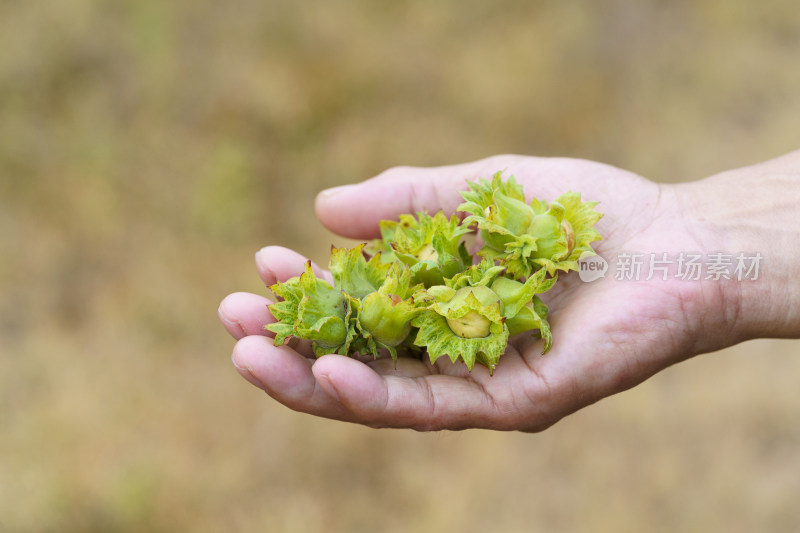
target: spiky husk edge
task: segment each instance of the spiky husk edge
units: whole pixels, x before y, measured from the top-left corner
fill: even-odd
[[[499,332],[491,332],[487,337],[473,338],[462,338],[452,332],[447,323],[447,319],[434,311],[426,311],[411,322],[419,329],[413,344],[426,348],[432,364],[439,358],[446,355],[454,364],[459,358],[464,361],[470,372],[473,368],[477,359],[493,372],[500,358],[505,351],[508,338],[508,330],[504,325]]]
[[[353,312],[352,299],[322,279],[315,277],[309,260],[306,264],[305,271],[299,276],[270,286],[271,290],[284,300],[269,305],[268,308],[277,321],[266,325],[263,328],[276,334],[274,344],[278,346],[286,344],[293,337],[311,340],[314,353],[318,356],[332,353],[347,354],[356,334]],[[325,315],[326,310],[315,308],[319,303],[314,297],[329,297],[334,293],[340,293],[340,302],[333,308],[342,307],[336,314]],[[344,327],[344,338],[338,343],[323,342],[321,338],[325,334],[324,330],[333,326]],[[315,313],[318,317],[311,323],[306,323],[308,317],[314,317]]]

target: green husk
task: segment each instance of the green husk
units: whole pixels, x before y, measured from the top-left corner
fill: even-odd
[[[316,356],[337,353],[343,355],[370,354],[377,359],[383,350],[396,360],[401,350],[416,353],[424,349],[432,363],[445,356],[452,362],[462,361],[471,372],[477,362],[494,371],[506,349],[509,338],[526,332],[543,339],[543,354],[550,350],[553,340],[547,318],[548,308],[538,296],[557,284],[558,272],[575,271],[581,254],[594,253],[590,244],[601,238],[593,226],[602,216],[594,210],[595,202],[582,202],[579,193],[567,192],[549,204],[536,198],[526,203],[522,187],[511,177],[504,179],[499,171],[488,181],[481,178],[462,193],[465,202],[458,209],[469,214],[463,222],[439,212],[431,216],[425,213],[399,215],[399,221],[380,221],[381,239],[351,248],[332,248],[329,266],[334,284],[314,276],[309,262],[301,275],[270,287],[282,300],[268,306],[277,321],[264,327],[275,334],[275,345],[284,344],[294,337],[310,340]],[[468,251],[464,239],[475,226],[483,242],[478,263]]]
[[[269,288],[284,300],[270,305],[270,310],[277,321],[264,327],[276,334],[275,345],[286,344],[292,336],[311,340],[315,354],[322,355],[334,353],[347,354],[355,333],[354,325],[351,321],[352,309],[349,297],[340,290],[333,288],[328,282],[315,277],[309,261],[306,265],[304,273],[283,283],[279,282]]]
[[[465,200],[458,209],[471,214],[464,220],[463,225],[476,225],[485,246],[477,254],[507,267],[508,273],[516,279],[523,279],[543,268],[552,276],[558,271],[568,272],[577,269],[577,261],[584,252],[594,253],[590,243],[601,239],[600,234],[592,227],[603,215],[593,210],[597,202],[582,202],[579,193],[571,192],[565,193],[549,204],[534,198],[529,205],[525,202],[521,187],[512,180],[504,182],[499,172],[493,176],[491,183],[485,180],[469,184],[471,190],[462,194]]]
[[[409,215],[401,215],[399,221],[380,221],[382,239],[373,244],[373,249],[382,253],[384,261],[399,261],[409,265],[413,282],[423,284],[427,287],[443,284],[445,278],[453,276],[467,268],[472,262],[472,256],[468,253],[462,240],[463,236],[470,232],[469,228],[460,224],[456,215],[448,218],[440,211],[432,217],[424,213],[418,213],[416,217]]]

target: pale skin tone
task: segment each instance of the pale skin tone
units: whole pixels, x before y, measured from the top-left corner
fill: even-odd
[[[690,357],[758,337],[800,338],[800,266],[800,151],[758,165],[726,172],[698,182],[677,185],[657,184],[627,171],[590,161],[503,155],[461,165],[431,168],[395,168],[359,184],[322,192],[315,203],[320,222],[340,236],[367,240],[378,236],[378,221],[420,211],[454,213],[467,182],[503,169],[524,185],[526,198],[552,199],[567,191],[581,191],[584,200],[600,201],[596,209],[605,215],[596,227],[605,238],[594,246],[601,256],[611,258],[624,251],[667,253],[723,251],[761,253],[759,280],[700,281],[664,280],[616,281],[613,274],[592,283],[582,283],[575,272],[563,277],[542,297],[549,307],[554,343],[543,357],[541,341],[525,334],[512,339],[493,376],[481,365],[470,371],[441,357],[433,366],[425,359],[399,358],[395,367],[391,359],[359,360],[331,354],[314,360],[305,341],[275,347],[264,325],[272,321],[265,296],[243,293],[230,294],[222,303],[218,314],[227,330],[237,341],[232,356],[235,367],[243,377],[292,410],[375,427],[404,427],[422,430],[481,428],[540,432],[567,415],[603,398],[635,386],[666,367]],[[258,273],[267,286],[300,274],[307,258],[286,248],[266,247],[256,254]],[[314,265],[317,275],[328,278],[329,274]]]

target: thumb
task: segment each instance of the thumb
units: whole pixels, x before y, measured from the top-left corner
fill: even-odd
[[[497,158],[491,158],[494,162],[490,163],[488,159],[459,165],[426,168],[414,167],[394,167],[373,178],[357,184],[343,186],[322,191],[317,197],[315,206],[317,216],[324,226],[335,233],[345,237],[359,239],[375,238],[380,236],[378,224],[380,220],[396,220],[400,214],[423,212],[430,214],[443,210],[446,215],[452,215],[463,200],[459,193],[468,189],[467,182],[477,180],[488,168],[499,169]]]

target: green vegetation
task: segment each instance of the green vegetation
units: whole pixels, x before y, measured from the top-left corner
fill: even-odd
[[[315,277],[309,261],[303,274],[270,287],[283,300],[269,306],[277,322],[264,326],[275,334],[276,347],[295,337],[311,340],[316,356],[333,353],[344,355],[371,353],[376,359],[382,347],[396,360],[398,347],[425,349],[432,363],[446,355],[454,362],[462,360],[471,372],[476,361],[494,371],[510,336],[530,331],[543,339],[543,354],[552,344],[546,305],[536,296],[556,285],[558,271],[577,270],[577,261],[581,254],[594,253],[590,243],[601,238],[592,226],[603,216],[593,209],[595,202],[581,202],[579,193],[565,193],[550,204],[535,198],[528,205],[522,188],[511,176],[505,182],[500,171],[489,181],[470,182],[459,211],[471,213],[461,224],[455,215],[449,219],[441,212],[435,214],[401,215],[399,222],[381,221],[382,238],[371,244],[375,254],[367,261],[361,245],[349,250],[332,249],[330,264],[334,285]],[[476,253],[484,259],[477,265],[462,239],[474,224],[479,231],[484,245]]]

